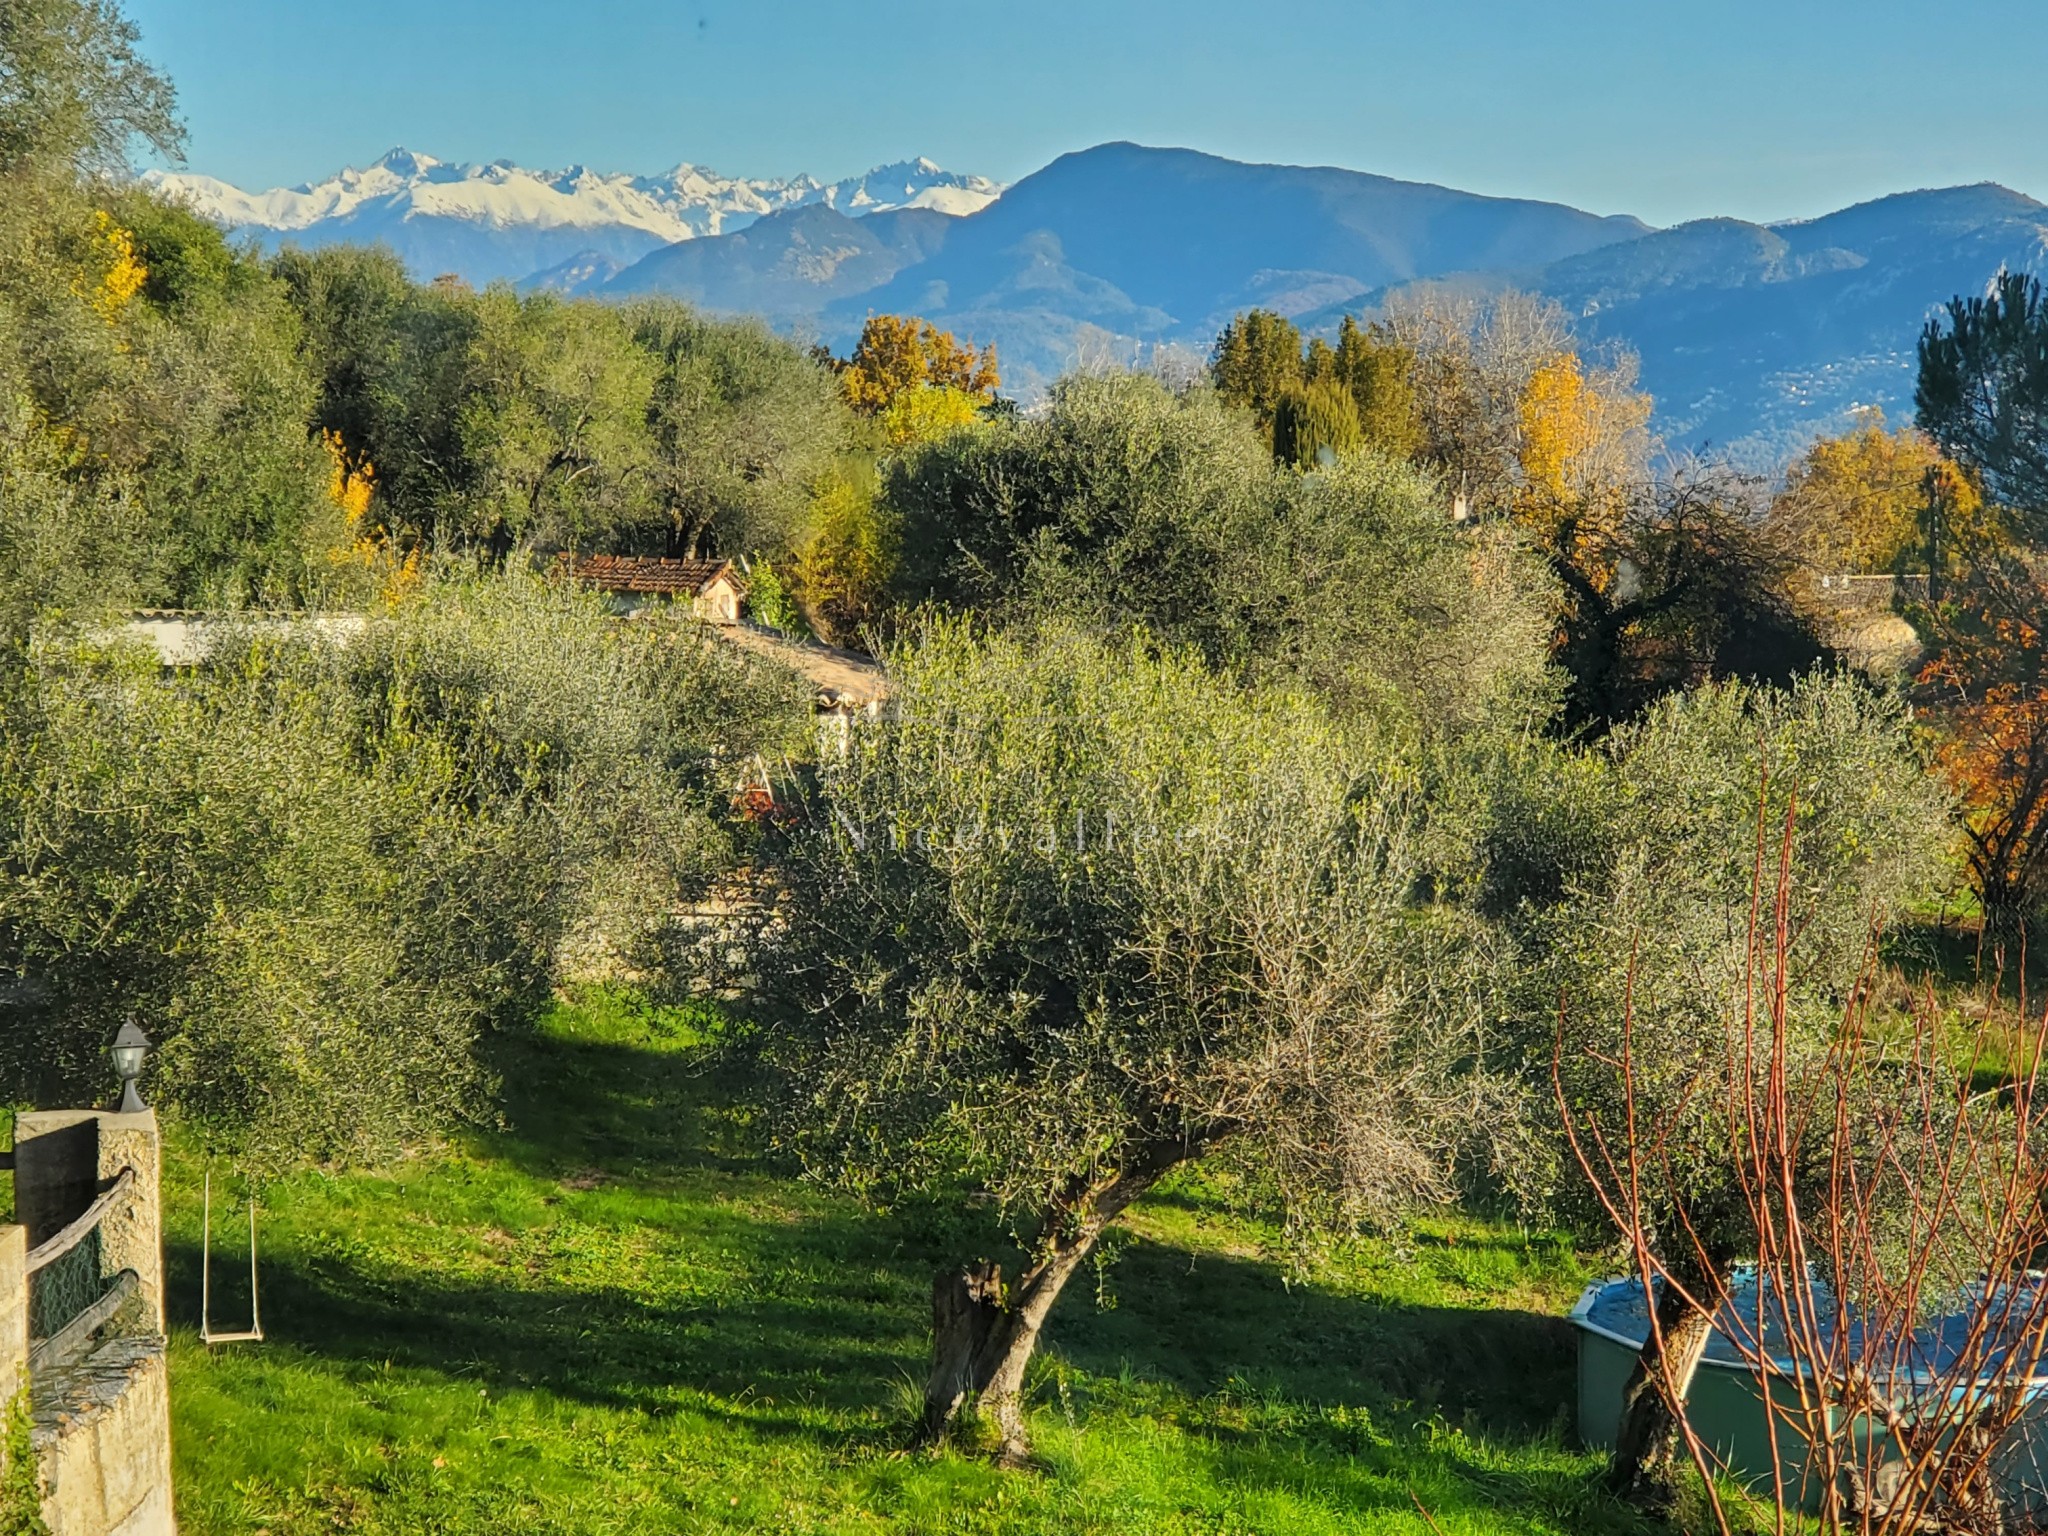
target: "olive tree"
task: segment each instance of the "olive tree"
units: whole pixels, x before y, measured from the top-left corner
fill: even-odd
[[[1416,899],[1412,782],[1373,743],[1298,694],[1246,691],[1141,638],[1105,643],[1065,630],[983,639],[957,624],[935,628],[893,659],[894,708],[829,746],[797,823],[775,844],[767,879],[774,894],[754,958],[760,989],[746,1046],[775,1086],[784,1135],[817,1174],[878,1197],[907,1186],[991,1198],[1012,1221],[1025,1257],[1014,1276],[984,1257],[938,1275],[922,1434],[943,1437],[970,1403],[998,1433],[1006,1460],[1027,1455],[1024,1374],[1057,1297],[1119,1214],[1176,1167],[1211,1154],[1252,1167],[1295,1222],[1345,1226],[1448,1192],[1447,1169],[1489,1102],[1470,932]]]
[[[648,299],[625,311],[637,345],[652,358],[656,371],[648,417],[653,497],[645,521],[613,530],[622,547],[658,546],[672,556],[790,548],[817,486],[852,436],[852,418],[832,374],[804,351],[757,321],[706,317],[671,299]]]
[[[147,522],[131,484],[115,479],[80,481],[67,474],[68,462],[27,399],[8,390],[0,372],[0,672],[10,672],[25,660],[35,623],[48,624],[126,593],[147,561]]]
[[[91,638],[42,640],[0,690],[0,1094],[75,1096],[96,1074],[120,1016],[135,1011],[159,1040],[154,1091],[221,1143],[263,1160],[370,1155],[490,1108],[484,1037],[527,1021],[557,978],[567,942],[594,927],[637,959],[680,903],[731,862],[724,823],[731,760],[802,739],[804,694],[684,625],[617,624],[592,594],[528,578],[439,578],[351,634],[258,628],[222,637],[207,665],[166,678],[152,653],[128,655]]]
[[[1504,991],[1504,1016],[1520,1031],[1535,1130],[1527,1150],[1507,1164],[1523,1197],[1598,1232],[1611,1230],[1568,1150],[1567,1126],[1625,1143],[1631,1111],[1669,1127],[1659,1155],[1667,1199],[1641,1217],[1679,1270],[1691,1259],[1719,1271],[1756,1252],[1753,1222],[1729,1161],[1725,1115],[1700,1089],[1727,1060],[1726,1030],[1745,1016],[1744,991],[1757,971],[1758,911],[1782,871],[1785,923],[1782,979],[1788,1051],[1824,1050],[1876,933],[1933,877],[1949,827],[1945,792],[1924,770],[1903,705],[1850,678],[1813,675],[1784,690],[1727,683],[1668,698],[1590,753],[1539,747],[1502,752],[1493,768],[1483,825],[1462,830],[1481,867],[1466,870],[1468,900],[1497,916],[1517,955]],[[1631,1384],[1614,1473],[1621,1487],[1641,1492],[1669,1449],[1672,1418],[1652,1387],[1662,1364],[1654,1340]],[[1657,1338],[1677,1380],[1688,1382],[1710,1331],[1675,1289],[1659,1296]]]
[[[115,178],[129,171],[137,143],[168,159],[180,156],[185,142],[172,84],[138,53],[139,31],[115,0],[11,0],[0,12],[0,176],[25,171]]]
[[[1063,378],[1043,415],[991,418],[980,430],[950,435],[887,466],[881,499],[902,525],[902,595],[1025,621],[1052,615],[1103,631],[1139,622],[1165,640],[1198,650],[1211,662],[1236,660],[1242,649],[1242,583],[1234,578],[1258,539],[1271,536],[1272,459],[1246,417],[1203,388],[1176,396],[1153,378],[1129,374]]]
[[[480,484],[482,466],[471,454],[469,358],[479,342],[481,312],[474,295],[442,285],[415,285],[388,249],[332,246],[311,253],[287,248],[270,262],[300,321],[302,360],[319,388],[311,425],[338,438],[353,465],[368,465],[375,479],[374,515],[388,536],[399,545],[461,550],[467,537],[464,511]]]
[[[901,525],[905,593],[1024,622],[1054,616],[1107,635],[1134,623],[1218,666],[1312,686],[1341,710],[1398,711],[1417,732],[1464,727],[1499,709],[1525,721],[1549,716],[1556,692],[1546,658],[1554,584],[1504,528],[1464,532],[1449,519],[1449,499],[1429,476],[1372,449],[1344,456],[1308,475],[1273,463],[1246,416],[1203,387],[1175,393],[1148,376],[1112,375],[1064,379],[1043,416],[994,420],[899,460],[886,475],[882,501]]]
[[[521,543],[564,543],[607,530],[642,515],[649,499],[651,443],[648,424],[656,377],[655,361],[637,346],[624,316],[607,306],[540,293],[521,295],[495,285],[470,301],[474,327],[461,365],[458,419],[462,449],[473,478],[466,498],[467,536],[500,560]]]
[[[1274,474],[1265,530],[1250,535],[1238,557],[1240,614],[1252,675],[1305,682],[1339,709],[1398,715],[1420,737],[1457,735],[1499,722],[1523,730],[1545,724],[1554,713],[1563,679],[1547,656],[1557,587],[1542,564],[1513,532],[1496,524],[1463,531],[1445,515],[1445,502],[1435,482],[1404,463],[1368,450],[1311,475]]]

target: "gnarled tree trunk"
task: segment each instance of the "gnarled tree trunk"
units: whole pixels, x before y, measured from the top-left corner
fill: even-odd
[[[972,1399],[978,1414],[1001,1435],[996,1458],[1007,1465],[1025,1465],[1031,1455],[1022,1398],[1025,1374],[1051,1310],[1069,1280],[1091,1256],[1103,1231],[1128,1205],[1193,1150],[1184,1143],[1149,1149],[1123,1172],[1101,1182],[1077,1186],[1048,1213],[1034,1259],[1011,1286],[1005,1286],[1000,1266],[987,1261],[936,1276],[933,1287],[933,1355],[916,1442],[930,1445],[946,1438]]]
[[[1692,1307],[1678,1286],[1665,1285],[1656,1301],[1657,1328],[1650,1330],[1624,1388],[1623,1404],[1609,1476],[1610,1488],[1637,1506],[1655,1508],[1669,1501],[1680,1424],[1660,1383],[1668,1377],[1679,1403],[1684,1401],[1713,1332],[1711,1320]]]

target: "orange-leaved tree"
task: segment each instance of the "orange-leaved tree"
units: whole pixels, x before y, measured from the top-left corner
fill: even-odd
[[[994,344],[977,351],[971,342],[964,343],[927,321],[915,316],[870,315],[851,355],[835,366],[849,404],[866,415],[881,415],[907,393],[932,388],[958,391],[982,404],[992,399],[1000,383]]]
[[[1937,764],[1963,802],[1969,872],[1993,942],[2019,937],[2048,869],[2048,638],[2041,627],[2048,608],[2048,574],[2030,551],[1978,548],[1959,579],[1913,614],[1934,652],[1919,677],[1927,698],[1946,718],[1948,734],[1938,750]]]

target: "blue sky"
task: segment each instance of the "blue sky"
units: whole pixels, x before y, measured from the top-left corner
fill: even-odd
[[[2042,0],[1450,0],[1397,4],[1374,0],[1012,0],[273,0],[127,0],[150,55],[176,79],[191,132],[190,167],[251,187],[299,183],[402,145],[443,158],[653,172],[687,159],[728,174],[839,176],[923,153],[951,168],[1015,180],[1062,152],[1111,139],[1182,145],[1242,159],[1336,165],[1670,222],[1714,213],[1757,219],[1810,215],[1901,188],[1993,179],[2048,199],[2048,53]]]

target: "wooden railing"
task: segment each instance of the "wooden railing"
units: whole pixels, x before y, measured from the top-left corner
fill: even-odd
[[[140,1283],[131,1269],[109,1277],[105,1272],[100,1233],[103,1220],[130,1196],[138,1181],[134,1168],[124,1168],[82,1213],[28,1252],[25,1267],[29,1290],[29,1328],[31,1340],[31,1368],[58,1360],[103,1325]]]

